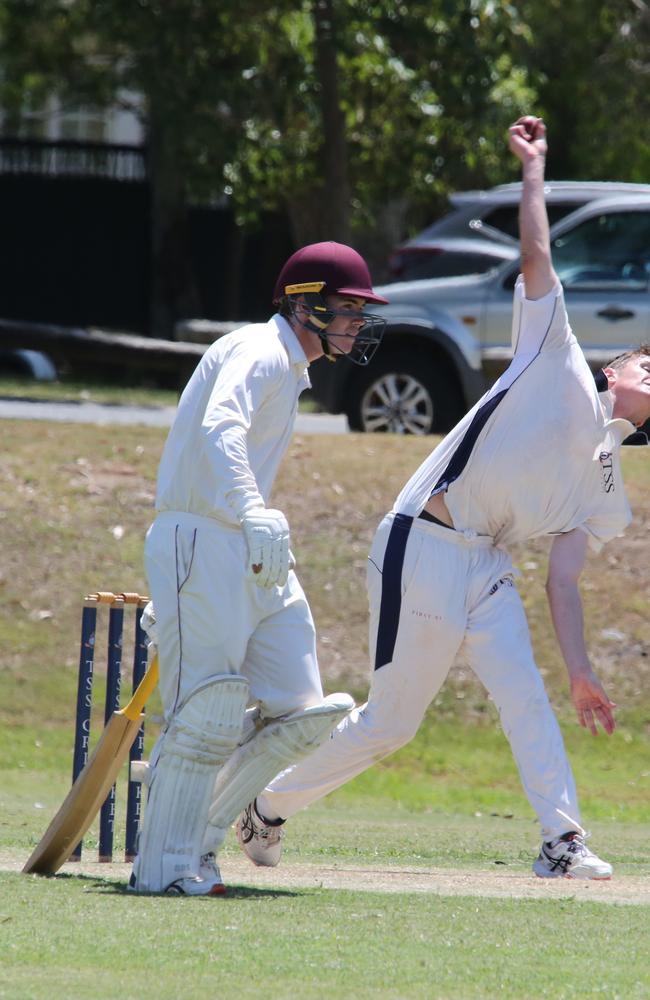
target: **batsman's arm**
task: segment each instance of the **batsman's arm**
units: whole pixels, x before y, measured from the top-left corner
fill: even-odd
[[[248,447],[248,435],[252,424],[268,399],[277,392],[282,378],[282,371],[277,358],[273,354],[261,356],[242,346],[231,354],[223,363],[206,405],[201,425],[201,434],[206,440],[201,452],[211,465],[215,481],[222,484],[226,500],[239,519],[245,509],[264,507],[265,503],[251,465]]]

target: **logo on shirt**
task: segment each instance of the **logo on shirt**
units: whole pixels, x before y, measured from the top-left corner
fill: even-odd
[[[488,596],[491,596],[497,592],[502,586],[511,587],[515,586],[512,576],[508,575],[499,579],[490,589],[488,592]]]
[[[610,493],[615,491],[615,486],[613,468],[613,458],[611,452],[603,451],[599,454],[599,461],[601,466],[602,480],[602,490],[606,493]]]

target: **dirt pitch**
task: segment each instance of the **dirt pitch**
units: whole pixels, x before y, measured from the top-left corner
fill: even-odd
[[[440,896],[523,899],[571,899],[582,902],[634,905],[650,905],[650,876],[616,875],[612,880],[584,882],[562,878],[545,880],[520,872],[435,868],[408,868],[396,866],[366,867],[356,865],[284,864],[275,869],[256,868],[244,859],[225,857],[221,866],[224,881],[234,895],[238,886],[285,890],[296,888],[316,888],[365,892],[396,893],[428,893]],[[102,879],[109,878],[127,881],[132,867],[124,864],[102,864],[83,861],[79,864],[67,864],[61,869],[61,873]],[[0,852],[0,870],[20,871],[24,860]]]

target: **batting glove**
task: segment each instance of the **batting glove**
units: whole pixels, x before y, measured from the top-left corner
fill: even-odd
[[[290,558],[289,549],[289,526],[283,513],[278,510],[266,508],[253,508],[242,516],[241,523],[248,547],[248,557],[247,566],[248,574],[258,586],[269,589],[277,585],[283,587],[287,582]]]

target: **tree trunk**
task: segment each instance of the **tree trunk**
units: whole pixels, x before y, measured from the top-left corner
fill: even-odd
[[[316,40],[316,67],[320,84],[323,133],[321,156],[324,189],[321,201],[321,237],[348,243],[350,238],[350,188],[348,168],[348,154],[345,121],[339,99],[336,35],[334,19],[333,0],[314,0],[313,12]]]
[[[237,320],[241,318],[240,309],[240,304],[242,288],[242,272],[244,259],[245,239],[242,227],[236,224],[236,220],[232,219],[228,232],[228,254],[226,262],[225,300],[223,304],[223,311],[220,315],[227,320]],[[245,314],[243,319],[249,319]]]
[[[315,242],[329,238],[322,230],[322,204],[323,196],[322,189],[304,194],[293,193],[285,208],[289,219],[292,240],[296,248]]]
[[[148,145],[151,186],[151,223],[152,245],[151,304],[150,314],[151,334],[159,338],[172,338],[175,321],[201,316],[200,300],[191,261],[188,213],[181,155],[176,138],[178,124],[168,124],[163,109],[160,114],[150,105]]]

